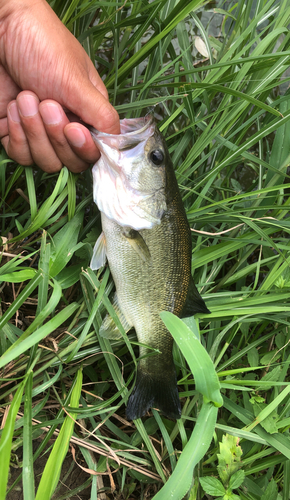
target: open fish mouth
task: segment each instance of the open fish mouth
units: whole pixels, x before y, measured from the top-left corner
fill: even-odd
[[[91,127],[90,128],[91,133],[94,140],[101,152],[105,150],[104,146],[107,145],[114,149],[121,151],[127,150],[140,143],[147,140],[154,133],[155,127],[152,115],[149,114],[144,117],[132,119],[126,119],[120,120],[120,134],[116,135],[101,132]]]
[[[148,127],[153,126],[153,115],[149,114],[140,118],[124,118],[124,120],[120,120],[120,127],[121,131],[120,134],[107,134],[106,132],[102,132],[90,126],[90,130],[94,139],[94,140],[103,139],[107,136],[111,140],[115,139],[119,149],[122,141],[128,142],[128,146],[131,139],[133,144],[136,142],[136,135],[139,139],[138,138],[138,142],[148,138],[147,131]],[[125,133],[125,137],[121,137],[124,135]]]
[[[101,212],[122,226],[127,226],[136,230],[149,229],[161,222],[161,218],[166,208],[165,195],[159,186],[151,190],[146,189],[139,180],[144,174],[144,170],[148,169],[148,161],[146,155],[145,148],[148,141],[156,132],[156,127],[152,115],[146,115],[146,117],[120,120],[121,133],[116,135],[100,132],[95,129],[90,128],[93,139],[101,153],[101,157],[92,169],[93,179],[94,200]]]

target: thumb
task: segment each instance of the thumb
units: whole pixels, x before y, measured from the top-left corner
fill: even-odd
[[[71,111],[81,118],[82,121],[92,126],[100,131],[111,134],[120,134],[120,122],[118,113],[101,91],[100,91],[91,83],[89,79],[87,79],[80,85],[78,81],[77,88],[71,89],[67,94],[67,99],[64,99],[64,105]]]

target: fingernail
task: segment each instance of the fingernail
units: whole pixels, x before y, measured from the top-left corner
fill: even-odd
[[[19,97],[18,101],[18,106],[20,113],[23,117],[30,117],[36,115],[38,112],[38,107],[39,103],[37,99],[33,96],[28,94],[27,95],[23,95]]]
[[[58,124],[62,121],[63,115],[58,105],[51,103],[47,103],[42,105],[39,109],[41,115],[44,123],[47,125],[54,125]]]
[[[13,121],[17,123],[19,123],[21,122],[17,106],[16,102],[12,102],[8,108],[8,112],[11,119]]]
[[[70,127],[66,134],[69,141],[71,145],[79,148],[83,146],[85,144],[86,140],[86,138],[82,130],[76,127],[74,128]]]

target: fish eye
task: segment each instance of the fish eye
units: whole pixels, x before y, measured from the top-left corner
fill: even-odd
[[[164,158],[164,154],[161,150],[157,149],[152,151],[151,151],[150,155],[150,159],[154,165],[159,166],[163,163]]]

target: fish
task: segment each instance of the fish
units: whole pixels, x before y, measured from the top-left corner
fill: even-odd
[[[113,305],[126,332],[133,328],[136,332],[140,350],[135,385],[128,401],[126,412],[128,420],[134,420],[145,415],[150,408],[158,408],[167,418],[178,419],[181,415],[181,407],[177,385],[177,378],[172,354],[173,339],[160,317],[160,311],[169,311],[182,318],[191,316],[197,313],[211,313],[195,286],[191,273],[192,242],[190,228],[165,140],[151,115],[141,118],[121,120],[121,134],[111,135],[91,129],[92,136],[101,153],[101,157],[92,169],[94,199],[101,213],[102,233],[96,243],[90,267],[96,270],[108,262],[116,289],[113,299]],[[115,339],[122,336],[111,317],[107,314],[100,328],[100,335],[106,338]]]

